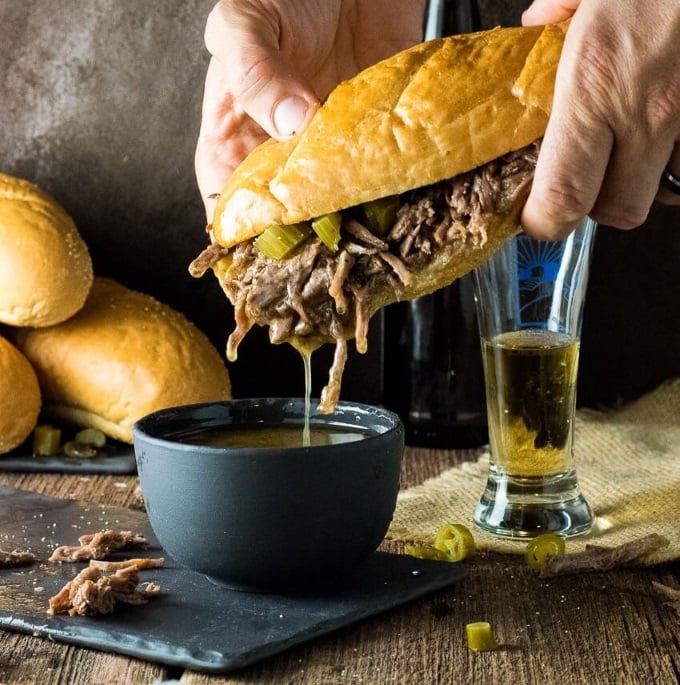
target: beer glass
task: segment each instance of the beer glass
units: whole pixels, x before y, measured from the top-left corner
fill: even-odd
[[[596,223],[586,218],[565,240],[554,242],[542,241],[520,234],[507,241],[500,251],[475,271],[475,295],[482,348],[489,433],[490,462],[487,484],[474,513],[475,523],[492,533],[513,537],[530,537],[549,532],[567,536],[587,532],[592,525],[593,514],[579,487],[573,457],[573,428],[576,400],[576,387],[582,315]]]

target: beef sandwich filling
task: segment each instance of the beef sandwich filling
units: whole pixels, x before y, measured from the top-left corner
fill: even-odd
[[[207,248],[190,266],[192,275],[199,277],[227,255],[232,262],[220,277],[221,285],[234,307],[236,327],[228,339],[227,357],[234,361],[239,343],[254,324],[269,326],[270,341],[275,344],[289,342],[303,352],[311,352],[324,342],[335,341],[335,353],[327,384],[320,397],[319,412],[331,413],[339,400],[341,380],[347,357],[347,339],[354,336],[358,352],[366,352],[372,293],[389,289],[399,301],[404,290],[446,245],[481,247],[487,241],[487,227],[492,217],[508,210],[532,180],[539,147],[538,141],[456,177],[404,193],[399,198],[400,205],[392,227],[379,236],[370,230],[358,208],[342,210],[341,237],[337,250],[332,251],[315,235],[302,243],[291,256],[281,259],[269,258],[260,252],[252,239],[227,249],[215,244]]]

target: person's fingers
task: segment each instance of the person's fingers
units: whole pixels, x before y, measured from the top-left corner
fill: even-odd
[[[249,14],[244,7],[237,13],[225,15],[219,3],[208,17],[205,35],[206,46],[223,70],[223,78],[227,89],[242,108],[253,119],[271,136],[280,139],[290,137],[305,126],[320,104],[312,87],[279,49],[279,29],[275,18],[268,18],[261,12]]]
[[[664,169],[656,198],[660,203],[671,205],[680,205],[680,143],[676,143],[672,153]]]
[[[580,0],[535,0],[530,6],[522,15],[522,25],[527,26],[557,23],[571,17],[580,3]]]
[[[245,157],[249,151],[268,137],[264,131],[254,122],[234,100],[233,96],[227,91],[222,68],[213,57],[208,67],[204,93],[201,124],[195,152],[195,171],[200,193],[203,199],[209,222],[214,211],[215,199],[236,167]]]
[[[564,237],[589,213],[595,204],[607,167],[614,142],[614,135],[610,125],[600,113],[603,107],[594,103],[601,89],[585,91],[585,84],[593,77],[581,70],[580,41],[570,41],[574,27],[573,23],[567,36],[558,68],[552,111],[542,143],[531,191],[521,217],[522,226],[527,233],[537,238],[555,239]]]
[[[662,172],[672,153],[679,131],[678,104],[680,96],[673,59],[677,51],[664,35],[650,34],[643,43],[634,40],[622,30],[625,41],[617,35],[617,17],[602,6],[584,4],[574,16],[566,37],[557,73],[552,111],[542,144],[531,192],[522,215],[522,223],[528,234],[547,239],[563,238],[586,214],[603,224],[625,229],[642,225],[657,194]],[[626,22],[634,21],[631,7]],[[648,51],[640,55],[640,44]]]
[[[573,133],[573,138],[567,145],[570,154],[564,154],[565,145],[560,143],[561,131],[557,131],[559,123],[555,122],[554,135],[547,133],[543,141],[530,194],[522,213],[521,224],[526,233],[538,239],[559,239],[565,237],[593,208],[607,165],[610,147],[602,146],[602,140],[611,140],[611,132],[605,128],[595,129],[577,122],[567,122],[565,129]]]
[[[652,141],[638,128],[629,131],[620,127],[615,133],[607,121],[592,118],[592,108],[584,113],[567,87],[566,96],[573,106],[565,108],[557,105],[545,135],[530,196],[523,211],[522,224],[526,232],[537,237],[550,239],[561,238],[568,234],[579,221],[588,215],[599,223],[623,229],[631,229],[643,224],[659,188],[659,178],[673,147],[672,141],[664,141],[658,136]],[[630,125],[634,126],[636,119],[631,118]]]
[[[659,190],[659,184],[662,171],[671,153],[673,145],[672,140],[665,143],[659,140],[649,141],[638,132],[619,137],[622,142],[614,147],[601,188],[596,201],[589,214],[593,219],[602,224],[622,229],[631,229],[640,226],[646,219],[650,208]]]

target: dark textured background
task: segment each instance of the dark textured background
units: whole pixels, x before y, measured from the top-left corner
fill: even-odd
[[[198,129],[204,76],[208,58],[202,36],[205,20],[214,0],[91,0],[85,4],[66,0],[0,1],[0,170],[32,180],[51,192],[73,217],[91,250],[96,272],[152,294],[184,312],[222,349],[231,327],[231,311],[211,274],[197,281],[187,274],[187,265],[205,244],[204,215],[193,173],[193,152]],[[660,380],[679,373],[680,212],[657,207],[643,229],[625,233],[602,227],[598,236],[585,315],[579,396],[582,403],[593,405],[633,397],[655,386]],[[230,367],[237,396],[299,394],[302,390],[302,362],[288,346],[270,347],[263,331],[253,331],[242,345],[239,361]],[[368,356],[352,355],[342,394],[346,399],[380,401],[380,328],[376,325]],[[517,24],[526,2],[507,0],[481,1],[483,25]],[[315,388],[321,385],[329,350],[315,355]]]

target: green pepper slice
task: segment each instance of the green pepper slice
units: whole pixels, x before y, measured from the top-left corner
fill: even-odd
[[[419,559],[423,559],[443,561],[448,561],[447,555],[443,552],[437,549],[432,545],[426,544],[421,545],[405,545],[404,552],[409,555]]]
[[[399,195],[393,195],[367,202],[362,205],[365,216],[370,230],[377,235],[382,236],[393,226],[396,220],[397,212],[400,206]]]
[[[566,546],[564,538],[554,533],[545,533],[537,536],[528,543],[525,554],[525,560],[530,569],[540,569],[547,561],[550,557],[565,553]]]
[[[489,651],[498,648],[498,643],[491,626],[488,622],[481,621],[466,624],[466,633],[468,648],[474,651]]]
[[[456,523],[454,524],[446,524],[441,527],[437,533],[434,542],[434,547],[444,553],[449,561],[457,562],[474,555],[476,548],[474,539],[470,530],[463,524]]]
[[[327,248],[333,252],[337,251],[341,235],[340,229],[342,221],[340,212],[333,212],[321,216],[312,220],[312,229]]]
[[[61,438],[62,434],[61,429],[52,427],[51,425],[41,424],[34,429],[33,435],[32,454],[35,456],[53,456],[58,452],[61,445]]]
[[[285,258],[311,234],[311,229],[307,223],[299,223],[298,224],[282,225],[273,225],[266,229],[254,242],[255,246],[266,257],[279,260]]]

